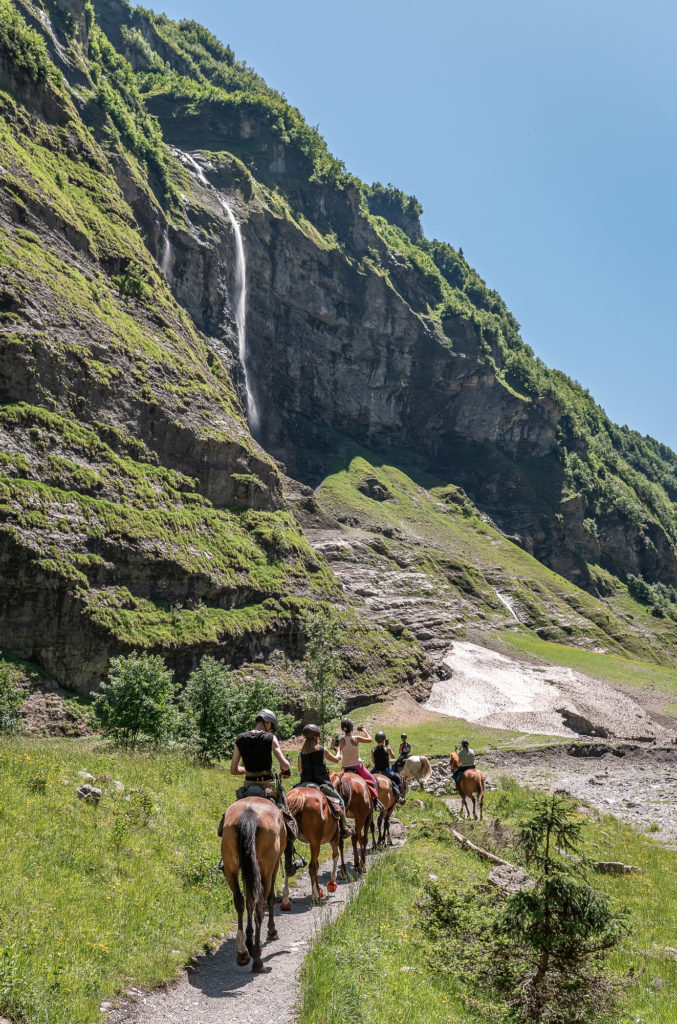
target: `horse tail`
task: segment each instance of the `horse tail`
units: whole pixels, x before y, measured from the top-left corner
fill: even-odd
[[[423,769],[423,773],[418,780],[421,782],[425,782],[431,777],[432,773],[432,767],[427,757],[421,755],[421,765]]]
[[[237,837],[238,852],[245,893],[247,912],[249,917],[257,916],[256,911],[262,919],[264,911],[264,895],[259,863],[256,851],[256,835],[258,820],[254,808],[248,807],[243,812],[239,819]]]
[[[342,798],[343,799],[346,811],[348,810],[352,796],[353,790],[347,776],[344,775],[339,778],[338,791]]]

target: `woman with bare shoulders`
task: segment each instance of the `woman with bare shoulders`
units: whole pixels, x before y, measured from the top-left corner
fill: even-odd
[[[363,778],[367,784],[376,806],[380,803],[378,799],[378,787],[375,778],[362,762],[359,753],[359,744],[372,743],[372,738],[363,726],[358,727],[358,735],[354,735],[354,723],[351,718],[346,717],[341,720],[341,728],[344,734],[339,740],[336,746],[341,757],[343,770],[355,772]]]

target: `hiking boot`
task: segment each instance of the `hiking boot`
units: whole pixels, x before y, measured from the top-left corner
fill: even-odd
[[[385,808],[381,801],[377,797],[374,801],[374,811],[378,813],[385,813]]]
[[[306,866],[306,860],[294,850],[293,843],[289,843],[285,849],[285,870],[287,875],[291,877],[300,869]]]

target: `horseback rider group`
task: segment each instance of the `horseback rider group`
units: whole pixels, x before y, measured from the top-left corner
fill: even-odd
[[[402,778],[390,765],[390,758],[395,756],[384,732],[378,731],[374,737],[376,744],[371,753],[373,773],[366,768],[359,754],[359,744],[371,743],[373,739],[362,725],[356,731],[353,720],[346,717],[341,720],[342,737],[334,739],[334,752],[320,745],[321,731],[317,725],[309,724],[303,728],[304,743],[299,752],[297,766],[301,778],[297,786],[316,786],[328,799],[331,812],[339,822],[342,839],[353,834],[353,830],[346,818],[344,801],[332,784],[326,762],[341,763],[343,772],[355,772],[366,781],[376,813],[385,809],[378,798],[378,786],[374,775],[381,773],[391,780],[396,801],[400,800]],[[244,776],[244,782],[236,792],[237,799],[256,796],[271,798],[281,811],[286,828],[285,869],[291,877],[306,861],[294,853],[294,842],[298,836],[298,825],[289,809],[281,779],[290,777],[290,764],[282,751],[275,732],[278,724],[277,714],[265,707],[257,713],[253,729],[239,734],[236,738],[230,769],[231,776]],[[412,749],[403,733],[396,765],[401,767]],[[281,766],[279,776],[273,769],[273,755]],[[218,831],[222,834],[223,818]]]

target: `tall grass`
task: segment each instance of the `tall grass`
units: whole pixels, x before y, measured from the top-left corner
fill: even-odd
[[[171,978],[196,949],[227,931],[232,921],[232,899],[218,870],[219,845],[215,829],[225,805],[233,797],[234,781],[222,770],[198,769],[178,756],[110,752],[98,741],[21,740],[0,741],[0,1013],[35,1024],[89,1024],[99,1018],[99,1001],[132,985],[150,986]],[[104,794],[98,806],[85,803],[76,796],[80,770],[91,773]],[[124,784],[124,791],[113,787],[116,780]]]
[[[483,1007],[474,1001],[487,995],[467,989],[459,973],[441,974],[433,964],[425,936],[419,926],[417,904],[431,875],[443,885],[455,885],[470,876],[485,879],[490,866],[451,842],[445,825],[449,818],[441,800],[423,794],[424,810],[407,805],[401,815],[410,824],[407,844],[372,868],[350,909],[323,932],[306,959],[302,976],[302,1003],[298,1024],[314,1024],[319,1020],[340,1018],[353,1024],[422,1024],[463,1021],[485,1024],[496,1020],[496,1005]],[[677,853],[646,838],[610,817],[590,823],[586,831],[586,851],[593,859],[620,860],[643,867],[644,874],[618,877],[591,875],[591,882],[630,911],[628,934],[621,948],[609,960],[609,970],[629,983],[616,1024],[674,1024],[677,1020],[677,965],[664,946],[677,946]],[[513,783],[508,789],[487,795],[488,810],[509,822],[522,815],[533,796]]]

